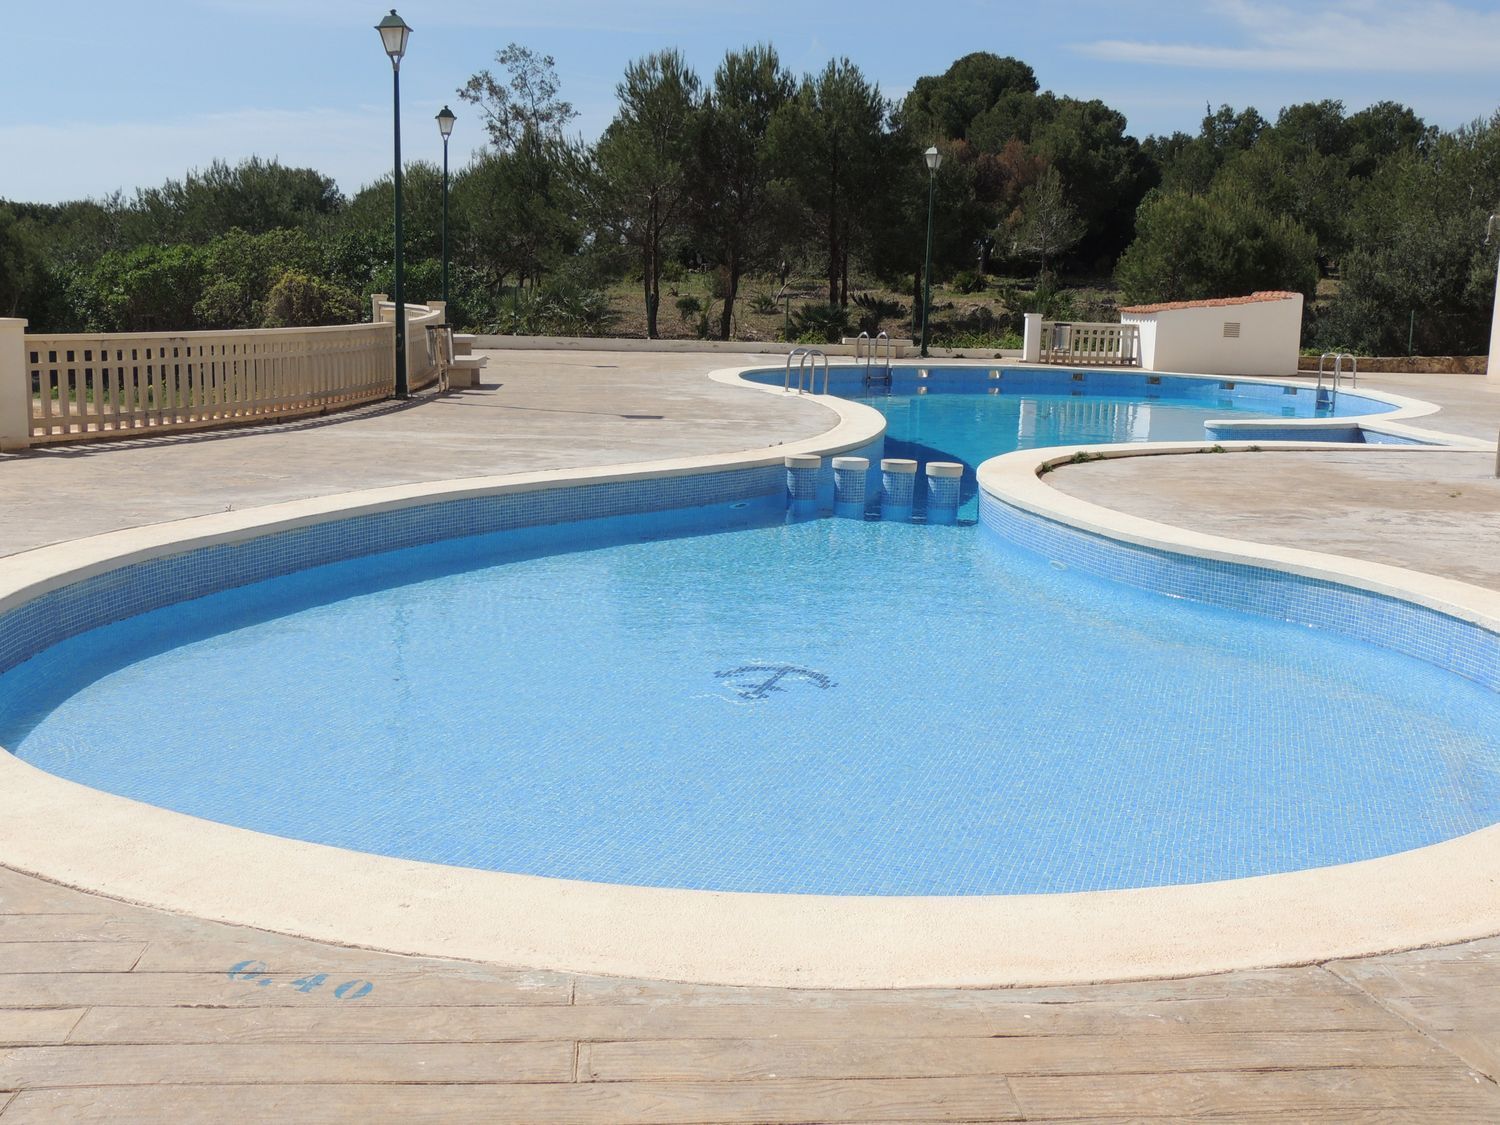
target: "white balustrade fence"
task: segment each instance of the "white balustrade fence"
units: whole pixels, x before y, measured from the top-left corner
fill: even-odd
[[[389,397],[394,387],[394,308],[386,305],[373,323],[331,327],[183,332],[27,335],[22,320],[0,320],[0,449],[205,428],[230,424],[319,414]],[[430,384],[439,376],[439,358],[426,327],[444,323],[444,309],[408,304],[408,375],[412,390]]]
[[[1139,330],[1137,325],[1114,323],[1068,323],[1043,321],[1041,327],[1040,362],[1071,364],[1137,366],[1141,364]]]

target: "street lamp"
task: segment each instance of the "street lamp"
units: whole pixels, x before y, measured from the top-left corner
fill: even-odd
[[[394,126],[394,244],[395,366],[395,397],[409,398],[406,346],[406,319],[404,297],[404,257],[402,203],[402,167],[400,141],[400,108],[399,69],[411,29],[393,9],[376,27],[393,68]]]
[[[929,327],[932,303],[931,298],[931,278],[935,185],[935,175],[942,162],[942,155],[936,147],[932,145],[924,154],[925,163],[929,171],[929,200],[924,279],[924,303],[920,351],[922,357],[927,357],[930,336]]]
[[[441,235],[442,257],[442,298],[446,306],[449,299],[448,205],[449,173],[448,144],[456,119],[450,108],[445,105],[436,117],[443,144],[443,185]]]

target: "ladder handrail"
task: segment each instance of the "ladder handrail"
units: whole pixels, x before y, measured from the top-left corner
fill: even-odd
[[[784,392],[790,392],[790,376],[792,359],[813,350],[807,346],[799,345],[791,350],[787,356],[784,373]],[[800,392],[800,374],[799,376],[799,394]]]
[[[829,380],[829,364],[827,355],[819,349],[806,347],[799,350],[803,353],[799,361],[798,372],[798,394],[804,393],[804,375],[807,375],[807,387],[813,394],[817,394],[817,360],[822,359],[824,375],[824,394],[828,394]],[[810,365],[810,374],[807,372]]]
[[[1343,373],[1343,361],[1347,358],[1350,362],[1350,374],[1351,386],[1357,387],[1357,357],[1350,353],[1344,352],[1327,351],[1320,356],[1316,392],[1316,397],[1321,397],[1327,361],[1333,358],[1332,385],[1330,402],[1335,404]]]

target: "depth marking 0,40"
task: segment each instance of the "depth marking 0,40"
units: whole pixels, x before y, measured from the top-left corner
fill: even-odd
[[[232,966],[228,973],[229,980],[252,983],[260,987],[268,987],[275,983],[272,976],[268,975],[268,968],[262,961],[246,960]],[[365,997],[373,991],[374,983],[359,978],[338,984],[333,990],[334,997],[339,1000],[353,1000]],[[282,981],[283,985],[305,994],[323,986],[327,979],[327,974],[319,973],[306,975],[291,981]]]

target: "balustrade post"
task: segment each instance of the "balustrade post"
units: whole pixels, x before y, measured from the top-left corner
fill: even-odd
[[[1024,313],[1024,329],[1022,361],[1028,363],[1039,363],[1041,359],[1042,335],[1042,326],[1043,318],[1041,312]]]
[[[25,450],[31,443],[32,400],[30,371],[27,361],[25,337],[26,319],[0,318],[0,451]]]

